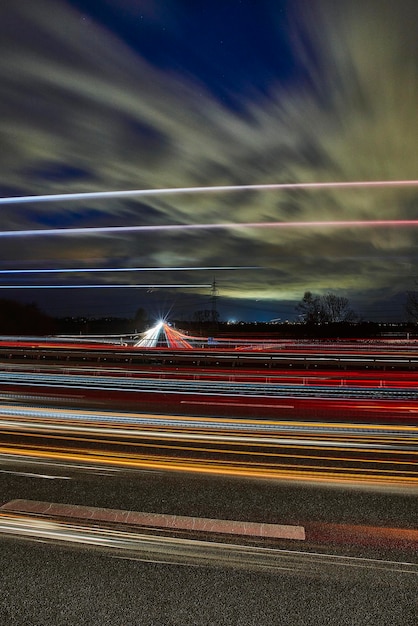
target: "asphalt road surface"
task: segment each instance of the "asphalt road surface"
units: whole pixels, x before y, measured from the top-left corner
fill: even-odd
[[[193,566],[186,564],[146,562],[143,557],[90,547],[25,540],[3,535],[0,540],[0,622],[4,626],[79,625],[199,625],[362,624],[411,626],[416,624],[418,575],[378,567],[360,568],[351,560],[348,566],[309,568],[309,556],[299,568],[286,568],[272,572],[254,569],[244,562],[230,566],[223,562]],[[6,465],[0,467],[1,504],[17,498],[118,509],[214,518],[294,524],[314,523],[325,526],[331,521],[342,524],[407,528],[416,528],[416,496],[412,492],[301,485],[151,472],[102,474],[64,468]],[[375,559],[381,562],[418,562],[418,555],[407,548],[379,545],[310,544],[297,550]]]
[[[282,624],[309,626],[325,624],[383,626],[416,626],[417,607],[417,584],[407,583],[396,576],[390,581],[381,582],[378,576],[353,576],[348,572],[344,580],[331,580],[284,572],[273,575],[249,571],[148,563],[109,557],[101,554],[41,545],[32,545],[3,540],[0,544],[0,620],[3,626],[76,626],[80,625],[103,626],[227,626],[275,626]]]

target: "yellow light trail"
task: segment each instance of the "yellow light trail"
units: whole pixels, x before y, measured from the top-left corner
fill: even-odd
[[[302,482],[346,483],[373,485],[405,487],[418,487],[418,478],[407,476],[382,476],[378,473],[362,474],[358,472],[347,472],[342,475],[335,471],[320,471],[316,467],[316,471],[300,471],[300,469],[250,468],[248,466],[240,467],[236,465],[232,467],[224,463],[218,463],[215,467],[209,462],[184,461],[159,459],[155,460],[135,458],[131,459],[88,454],[67,453],[62,455],[43,453],[42,451],[26,450],[25,457],[41,461],[67,461],[75,464],[80,463],[85,465],[94,464],[116,467],[122,469],[139,470],[139,469],[182,472],[226,476],[234,476],[243,478],[287,480]],[[12,451],[0,448],[0,453],[9,453]],[[22,450],[18,450],[19,456],[22,454]]]
[[[66,418],[59,419],[60,409],[29,408],[4,405],[0,409],[0,454],[11,461],[24,458],[39,462],[82,462],[88,466],[115,467],[122,469],[154,469],[239,476],[251,478],[272,478],[282,480],[345,482],[418,487],[415,446],[418,439],[418,426],[393,426],[373,424],[352,424],[298,421],[249,420],[124,413],[71,410],[62,411]],[[17,437],[26,439],[26,443],[6,442]],[[103,450],[94,449],[99,444]]]
[[[295,466],[281,463],[270,463],[244,462],[237,460],[229,460],[185,458],[180,459],[172,456],[133,454],[106,451],[88,450],[71,450],[67,449],[55,450],[46,447],[33,449],[17,445],[8,447],[0,447],[0,454],[17,457],[24,457],[39,460],[81,462],[88,464],[97,464],[114,466],[133,469],[143,468],[150,469],[162,469],[174,471],[190,471],[201,473],[233,475],[251,478],[273,478],[280,479],[292,477],[296,480],[305,480],[310,481],[320,478],[324,481],[328,479],[332,482],[345,482],[354,480],[362,483],[418,486],[418,472],[403,472],[399,470],[375,469],[359,471],[353,468],[320,467],[308,464]],[[276,456],[289,457],[285,454]],[[313,457],[298,457],[308,459]],[[341,459],[329,459],[341,461]]]
[[[140,447],[153,448],[200,453],[208,453],[255,456],[276,457],[281,457],[297,459],[309,459],[350,462],[383,464],[410,465],[415,464],[415,459],[408,461],[385,459],[369,459],[358,456],[354,458],[337,456],[337,457],[299,454],[259,451],[253,449],[254,445],[261,449],[265,448],[270,449],[274,448],[294,451],[311,449],[309,444],[302,445],[289,443],[285,445],[279,445],[272,443],[259,443],[250,439],[245,443],[251,449],[230,449],[223,447],[216,448],[200,447],[194,447],[183,445],[169,445],[160,441],[167,441],[157,432],[151,433],[141,433],[138,437],[140,441],[115,440],[103,438],[69,437],[62,435],[48,434],[48,439],[53,440],[78,443],[82,442],[102,445],[132,447],[136,448]],[[243,441],[235,441],[219,438],[219,445],[237,447],[242,445]],[[376,448],[368,448],[367,451],[382,454],[389,454],[394,451],[379,448],[377,445]],[[30,438],[43,438],[38,434],[21,432],[19,436]],[[191,434],[187,439],[195,443],[205,442],[205,440]],[[414,453],[406,450],[397,450],[395,454],[414,456]],[[333,448],[337,451],[347,452],[346,448],[337,445]],[[314,450],[328,451],[329,447],[316,446]],[[0,434],[10,435],[10,431],[0,431]],[[146,440],[153,440],[155,443],[145,443]],[[48,449],[52,446],[36,446]],[[352,450],[359,455],[362,451]]]

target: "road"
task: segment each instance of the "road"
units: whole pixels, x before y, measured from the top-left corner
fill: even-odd
[[[245,370],[236,373],[227,368],[162,368],[107,365],[62,366],[52,363],[23,364],[6,362],[2,369],[0,408],[0,568],[0,617],[5,625],[83,624],[221,624],[416,624],[418,564],[417,492],[417,389],[413,372],[384,371],[304,372]]]
[[[222,558],[216,563],[193,566],[135,560],[144,557],[113,552],[84,545],[29,542],[1,535],[0,615],[5,626],[28,624],[39,626],[53,623],[59,626],[84,624],[141,625],[274,625],[279,623],[300,624],[386,624],[407,626],[415,624],[417,605],[417,575],[382,569],[381,564],[392,559],[403,562],[417,559],[406,546],[339,544],[335,540],[321,546],[313,542],[296,549],[303,552],[377,559],[381,566],[355,567],[355,561],[329,569],[328,563],[316,564],[303,554],[300,563],[288,562],[278,572],[252,568],[247,562],[228,564]],[[343,525],[399,527],[412,528],[416,515],[416,497],[409,492],[289,484],[153,472],[102,474],[49,467],[47,474],[34,467],[3,467],[2,498],[7,501],[17,498],[102,507],[221,519],[262,520],[272,523],[317,524],[324,529],[331,519]],[[279,544],[294,552],[296,546],[284,541]]]
[[[82,626],[215,626],[275,626],[288,623],[293,626],[352,625],[367,624],[371,626],[415,626],[417,610],[416,587],[394,576],[390,583],[350,575],[344,580],[326,580],[308,575],[283,573],[279,575],[218,568],[200,568],[168,564],[148,563],[110,557],[96,552],[8,542],[1,544],[0,563],[2,574],[0,581],[0,621],[5,626]]]
[[[418,427],[409,425],[388,425],[291,421],[278,420],[273,421],[190,417],[186,416],[32,407],[19,406],[15,404],[0,404],[0,459],[12,458],[33,462],[50,462],[123,469],[173,469],[191,472],[317,482],[326,480],[330,483],[350,482],[380,485],[418,486],[418,473],[416,467]]]
[[[160,366],[219,367],[273,369],[283,367],[292,367],[303,370],[330,368],[345,370],[351,368],[390,370],[413,370],[418,368],[418,346],[416,341],[369,341],[365,340],[349,341],[278,341],[269,343],[240,345],[233,341],[214,346],[182,350],[167,348],[142,349],[118,345],[104,345],[100,343],[80,343],[74,339],[71,343],[60,342],[52,338],[40,340],[36,337],[29,340],[18,339],[10,341],[0,338],[0,354],[2,361],[17,362],[44,362],[72,364],[84,364],[113,363],[128,366],[132,364],[137,366],[142,364]]]
[[[164,413],[174,411],[181,414],[198,415],[239,416],[251,418],[276,418],[278,410],[283,418],[322,418],[334,421],[336,417],[364,421],[416,423],[417,416],[418,388],[413,374],[395,372],[362,375],[357,371],[345,372],[343,378],[332,372],[308,375],[277,371],[267,376],[255,370],[240,375],[220,367],[216,373],[199,368],[156,371],[152,368],[123,370],[112,367],[92,369],[88,366],[73,367],[8,364],[0,372],[0,393],[2,398],[16,401],[57,404],[64,402],[74,407],[99,406],[110,408],[138,409]]]

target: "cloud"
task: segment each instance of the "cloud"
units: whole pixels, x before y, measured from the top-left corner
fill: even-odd
[[[408,0],[399,5],[386,0],[366,3],[358,1],[294,3],[288,21],[296,74],[294,82],[272,81],[268,95],[254,92],[242,95],[240,112],[224,106],[199,77],[186,68],[162,69],[146,61],[117,35],[64,2],[40,0],[3,6],[0,23],[0,76],[2,91],[0,98],[0,162],[7,192],[27,194],[177,186],[414,178],[417,170],[418,88],[416,25],[418,8]],[[222,294],[226,297],[248,299],[300,299],[306,288],[316,292],[339,291],[364,303],[377,289],[392,295],[403,287],[408,290],[410,277],[401,278],[394,256],[415,260],[417,231],[410,229],[305,229],[292,230],[257,230],[136,236],[69,238],[58,241],[38,240],[18,253],[10,242],[4,246],[3,263],[72,266],[75,259],[87,266],[130,262],[138,258],[143,265],[187,263],[260,265],[264,271],[251,274],[248,270],[223,279]],[[29,210],[18,206],[1,208],[4,228],[30,228],[45,224],[110,225],[236,221],[293,221],[415,218],[418,199],[416,190],[332,190],[226,194],[97,202],[35,206]],[[157,24],[164,16],[153,2],[148,18]]]

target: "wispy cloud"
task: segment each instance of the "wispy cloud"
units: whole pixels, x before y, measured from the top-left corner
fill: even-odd
[[[0,130],[3,195],[36,194],[121,189],[290,182],[414,179],[417,171],[418,46],[415,34],[418,10],[413,2],[370,1],[296,3],[288,19],[298,79],[285,85],[272,81],[268,95],[252,93],[238,112],[221,104],[196,75],[159,69],[144,60],[116,35],[63,2],[41,1],[3,6],[0,23],[0,83]],[[390,296],[409,288],[411,271],[403,279],[400,267],[409,257],[414,265],[418,231],[394,229],[319,231],[307,228],[299,230],[250,230],[245,232],[156,234],[145,239],[134,235],[98,237],[85,242],[73,238],[59,244],[50,241],[34,242],[21,251],[6,243],[2,253],[3,266],[43,263],[71,267],[76,259],[87,267],[107,262],[179,265],[195,261],[197,265],[248,264],[248,259],[264,268],[262,278],[245,271],[222,284],[223,295],[236,298],[299,299],[305,289],[340,292],[362,301],[384,291]],[[415,189],[355,190],[327,190],[314,193],[308,190],[231,195],[174,197],[80,202],[71,208],[63,204],[1,207],[3,228],[24,229],[64,225],[79,227],[99,226],[229,221],[414,219],[417,215],[418,195]],[[160,14],[154,10],[153,19],[158,22]]]

